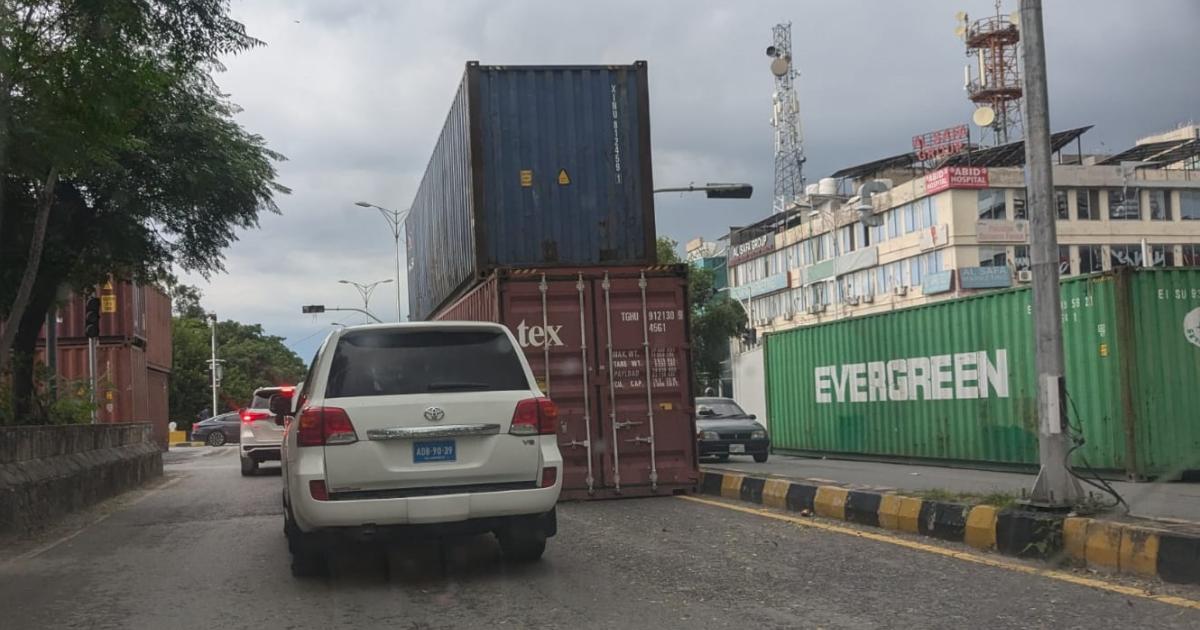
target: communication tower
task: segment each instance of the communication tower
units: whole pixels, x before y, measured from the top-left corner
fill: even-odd
[[[991,139],[991,144],[1000,145],[1021,138],[1021,103],[1023,88],[1018,57],[1019,29],[1019,13],[1001,15],[999,0],[995,4],[996,15],[972,21],[961,11],[956,14],[957,25],[955,32],[965,43],[968,57],[974,59],[974,70],[970,64],[964,67],[964,86],[969,98],[977,107],[972,120],[985,131],[984,143]]]
[[[798,73],[793,65],[791,40],[791,22],[776,24],[772,29],[773,42],[766,50],[767,56],[771,58],[770,69],[775,78],[775,88],[772,98],[772,112],[771,123],[775,130],[775,175],[773,212],[782,212],[801,198],[804,192],[803,165],[805,161],[798,97],[794,86]]]

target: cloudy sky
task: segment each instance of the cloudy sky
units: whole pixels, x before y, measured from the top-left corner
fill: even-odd
[[[712,238],[771,212],[773,130],[768,124],[773,83],[765,53],[774,23],[791,20],[810,182],[842,167],[906,151],[914,134],[968,121],[972,110],[961,87],[965,52],[953,32],[955,11],[981,16],[994,12],[992,0],[806,0],[737,2],[654,0],[592,2],[471,0],[232,0],[233,15],[267,45],[227,60],[219,83],[244,110],[238,120],[290,159],[280,165],[280,181],[294,192],[278,199],[282,214],[263,216],[260,229],[245,232],[226,253],[227,272],[205,279],[184,275],[205,292],[204,305],[221,317],[260,323],[308,360],[333,322],[356,323],[364,319],[356,314],[300,315],[301,304],[362,306],[358,293],[338,279],[366,282],[393,277],[393,241],[380,215],[352,204],[359,199],[399,209],[409,206],[468,59],[490,64],[544,64],[649,63],[655,185],[747,180],[757,188],[752,201],[706,200],[701,196],[657,196],[659,232],[682,242],[697,235]],[[1045,16],[1053,129],[1096,124],[1083,140],[1085,152],[1116,151],[1138,138],[1200,117],[1200,82],[1194,80],[1200,49],[1194,26],[1200,22],[1200,3],[1193,0],[1048,0]],[[371,310],[386,320],[396,316],[395,287],[383,284],[371,300]],[[1004,12],[1016,10],[1016,0],[1006,0]]]

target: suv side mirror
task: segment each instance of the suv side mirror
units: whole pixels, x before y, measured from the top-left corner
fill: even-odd
[[[286,415],[290,415],[292,411],[292,401],[291,397],[286,397],[276,394],[271,396],[269,403],[269,409],[275,416],[275,420],[277,424],[282,424],[282,417]]]
[[[748,416],[750,420],[757,420],[757,418],[756,414],[749,414],[749,416]]]

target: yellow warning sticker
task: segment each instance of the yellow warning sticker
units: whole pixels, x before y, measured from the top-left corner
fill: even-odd
[[[559,185],[569,185],[571,182],[569,175],[565,169],[561,169],[558,173],[557,180]]]
[[[523,187],[532,187],[533,183],[533,170],[520,170],[520,185]]]
[[[102,290],[107,291],[113,291],[114,288],[111,280],[107,280],[104,284],[103,283]]]
[[[117,313],[117,301],[115,295],[100,295],[100,313]]]
[[[1108,343],[1101,343],[1099,347],[1099,353],[1100,357],[1108,357]]]

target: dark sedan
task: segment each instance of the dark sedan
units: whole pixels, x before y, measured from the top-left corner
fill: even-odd
[[[241,427],[241,418],[237,412],[231,412],[212,417],[194,424],[191,429],[191,440],[203,442],[211,446],[219,446],[229,443],[237,443],[240,437]]]
[[[765,463],[769,455],[770,441],[767,429],[757,422],[755,414],[748,414],[731,398],[696,398],[696,423],[699,454],[701,458],[714,457],[721,461],[727,461],[730,455],[752,455],[757,463]]]

